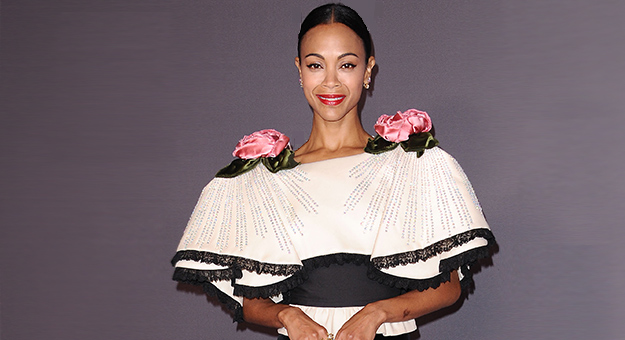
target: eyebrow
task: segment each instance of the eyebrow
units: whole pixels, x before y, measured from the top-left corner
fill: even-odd
[[[354,53],[350,52],[348,52],[340,55],[337,59],[339,59],[343,58],[347,56],[354,56],[358,58],[358,55]],[[311,53],[307,55],[306,54],[305,58],[312,56],[317,57],[321,59],[325,59],[322,55],[315,53]]]

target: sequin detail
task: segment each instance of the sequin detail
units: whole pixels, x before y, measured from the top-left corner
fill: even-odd
[[[234,179],[226,178],[217,178],[205,187],[191,216],[180,249],[211,248],[221,253],[228,249],[242,250],[248,245],[250,232],[262,238],[273,237],[277,243],[280,251],[288,253],[293,252],[290,235],[304,235],[304,226],[293,204],[300,204],[304,212],[317,214],[318,203],[301,188],[301,183],[309,181],[307,174],[298,168],[273,174],[262,167],[257,167],[249,172],[241,175]],[[293,202],[287,198],[286,191],[297,199]],[[257,202],[249,205],[245,202]]]
[[[439,148],[427,149],[422,157],[413,152],[406,152],[399,148],[382,154],[373,155],[349,170],[349,177],[359,180],[346,201],[344,213],[354,210],[368,193],[371,197],[360,223],[365,231],[375,230],[380,226],[385,233],[394,230],[400,231],[401,237],[409,244],[427,244],[445,237],[471,228],[473,221],[467,202],[472,202],[481,214],[478,201],[468,179],[456,161]]]
[[[371,156],[362,162],[351,168],[348,172],[348,177],[359,180],[354,189],[349,195],[344,205],[344,214],[354,210],[360,202],[365,194],[371,189],[371,186],[377,178],[378,174],[388,172],[382,169],[386,164],[386,160],[391,153],[385,153],[379,155]],[[370,202],[368,203],[368,207],[364,216],[360,223],[364,227],[364,231],[371,231],[373,227],[373,222],[377,217],[376,212],[380,210],[379,208],[384,202],[384,194],[376,191]]]

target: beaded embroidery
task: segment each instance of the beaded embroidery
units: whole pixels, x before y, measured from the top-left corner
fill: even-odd
[[[374,149],[353,161],[348,158],[327,166],[316,165],[307,172],[294,161],[290,150],[283,150],[283,160],[260,160],[265,166],[251,166],[256,160],[235,160],[205,187],[193,212],[172,263],[177,267],[174,276],[176,280],[203,285],[207,292],[215,294],[242,318],[240,296],[270,298],[286,292],[306,280],[308,271],[319,265],[341,264],[347,261],[367,263],[371,279],[396,288],[422,290],[434,287],[449,279],[450,271],[465,268],[480,257],[488,256],[487,246],[495,242],[483,216],[481,207],[470,183],[455,159],[436,146],[438,142],[430,135],[423,148],[419,149],[420,140],[412,135],[407,143],[393,149],[388,143],[374,138]],[[463,271],[463,283],[471,276]]]
[[[457,229],[464,230],[471,228],[473,221],[461,189],[454,177],[454,173],[460,174],[463,190],[467,192],[472,203],[481,212],[477,198],[466,176],[456,161],[447,155],[440,148],[434,147],[419,158],[414,152],[405,152],[399,148],[380,154],[374,155],[351,168],[348,172],[350,178],[360,179],[344,204],[344,213],[354,210],[360,203],[363,198],[370,190],[372,199],[368,203],[365,213],[360,223],[366,231],[373,230],[378,222],[386,233],[393,228],[401,228],[401,237],[408,243],[420,242],[427,244],[441,236],[434,233],[444,231],[444,235],[452,235]]]
[[[241,174],[238,180],[217,178],[205,187],[196,206],[188,224],[184,239],[181,243],[182,249],[187,249],[194,244],[204,247],[214,242],[216,250],[220,253],[229,247],[229,237],[234,231],[234,247],[240,251],[248,244],[250,228],[260,238],[274,237],[278,243],[280,250],[289,253],[293,252],[289,235],[289,231],[294,234],[303,235],[303,224],[294,207],[292,202],[287,198],[284,191],[288,191],[304,209],[308,213],[316,214],[318,205],[312,197],[301,188],[300,183],[309,181],[306,173],[298,169],[283,171],[273,174],[258,166],[247,173]],[[257,202],[257,204],[245,204],[245,202]],[[234,199],[222,199],[229,196]]]

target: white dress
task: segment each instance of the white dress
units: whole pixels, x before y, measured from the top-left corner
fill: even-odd
[[[421,155],[398,148],[376,154],[367,153],[303,164],[273,173],[261,164],[233,178],[215,178],[205,187],[191,216],[173,261],[175,268],[174,280],[202,285],[208,293],[215,295],[235,312],[235,319],[242,320],[242,298],[265,297],[280,302],[285,294],[305,282],[309,274],[320,266],[356,262],[367,266],[369,279],[403,291],[428,289],[448,280],[452,271],[457,270],[464,288],[471,283],[469,265],[489,253],[488,247],[495,242],[469,180],[455,159],[438,147],[429,148]],[[298,306],[314,320],[325,327],[329,333],[336,333],[344,322],[364,306],[343,305],[323,308],[315,305]],[[383,324],[376,333],[390,336],[411,332],[417,328],[414,320]],[[287,335],[284,328],[278,332]]]

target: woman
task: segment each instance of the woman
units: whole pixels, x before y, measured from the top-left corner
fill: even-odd
[[[408,334],[416,329],[414,319],[454,303],[470,280],[469,264],[488,254],[488,248],[494,241],[469,182],[453,158],[437,147],[438,143],[429,132],[432,123],[425,112],[410,110],[390,117],[383,114],[374,128],[379,135],[373,138],[363,129],[359,118],[358,105],[364,89],[369,89],[374,61],[369,32],[357,13],[345,5],[329,4],[314,9],[301,24],[296,61],[304,94],[313,112],[313,124],[309,140],[295,152],[290,151],[287,137],[274,130],[263,130],[242,139],[235,149],[236,160],[220,171],[204,190],[194,211],[172,263],[176,266],[175,280],[199,284],[235,311],[235,318],[279,329],[281,339],[306,340],[331,339],[409,339]]]

